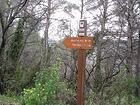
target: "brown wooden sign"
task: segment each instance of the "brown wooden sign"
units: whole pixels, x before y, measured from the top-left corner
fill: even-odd
[[[73,48],[80,49],[92,49],[92,37],[67,37],[63,42],[64,46],[68,48],[72,48],[75,49]]]
[[[63,42],[64,46],[68,48],[74,48],[78,49],[78,70],[77,83],[78,81],[77,90],[77,105],[84,105],[84,91],[85,77],[85,73],[86,57],[86,50],[91,49],[92,49],[92,37],[86,37],[87,23],[87,21],[85,20],[80,20],[79,29],[79,34],[78,36],[80,37],[67,37]]]

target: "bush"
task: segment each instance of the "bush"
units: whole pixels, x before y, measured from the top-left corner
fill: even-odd
[[[28,89],[24,89],[23,96],[21,98],[21,104],[32,105],[54,105],[59,103],[63,104],[64,104],[64,102],[62,103],[60,97],[61,93],[63,92],[67,92],[69,91],[66,87],[65,83],[59,81],[59,70],[61,69],[62,63],[60,58],[57,58],[57,63],[53,65],[54,66],[48,68],[44,67],[41,74],[41,80],[40,77],[39,73],[36,74],[36,78],[35,87],[33,88]]]
[[[128,105],[128,104],[130,100],[132,105],[136,104],[137,105],[140,101],[135,97],[134,92],[133,92],[136,86],[136,84],[135,79],[130,76],[126,74],[125,73],[124,71],[120,71],[120,73],[114,77],[112,82],[108,81],[110,82],[104,82],[104,90],[100,92],[98,92],[98,93],[93,90],[95,89],[91,89],[89,93],[88,91],[86,94],[86,105],[92,105],[102,103],[104,105]],[[128,96],[131,96],[131,100],[128,99]]]
[[[18,98],[13,96],[14,97],[8,97],[5,95],[0,95],[0,105],[20,105],[18,102]]]

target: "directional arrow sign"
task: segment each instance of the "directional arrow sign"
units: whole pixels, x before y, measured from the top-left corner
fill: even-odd
[[[67,37],[63,42],[64,46],[68,48],[82,49],[92,49],[92,37]]]

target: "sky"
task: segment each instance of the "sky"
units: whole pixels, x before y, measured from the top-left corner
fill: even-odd
[[[59,10],[59,12],[57,12],[54,14],[53,14],[51,18],[55,18],[59,20],[63,19],[67,19],[67,24],[71,26],[71,29],[75,30],[73,31],[75,32],[70,34],[70,32],[62,33],[60,34],[62,35],[58,35],[57,32],[59,30],[58,26],[60,23],[60,21],[53,21],[51,26],[49,30],[49,39],[58,41],[59,40],[63,39],[67,36],[78,36],[78,32],[77,34],[79,28],[80,14],[81,13],[77,10],[72,10],[72,14],[75,16],[73,18],[69,17],[71,16],[63,12],[63,10]],[[99,23],[98,17],[100,14],[100,10],[98,9],[94,10],[93,12],[93,10],[89,12],[84,12],[84,16],[83,14],[84,19],[88,20],[87,21],[87,24],[90,25],[92,25],[92,24],[95,20],[95,24],[96,24],[97,21],[98,20],[98,21]],[[107,28],[109,28],[111,30],[118,30],[118,26],[111,21],[114,20],[112,21],[117,20],[116,16],[115,18],[111,19],[113,20],[108,20],[110,21],[107,25],[106,23]],[[81,4],[81,0],[67,0],[67,1],[75,4],[80,6]],[[102,29],[100,27],[100,25],[94,25],[92,26],[94,27],[91,27],[94,31]],[[113,6],[113,4],[111,4],[112,6],[111,5],[108,9],[108,11],[111,13],[113,9],[112,10]],[[91,36],[92,37],[94,36],[93,33],[89,33],[87,29],[87,36]],[[43,36],[44,35],[44,31],[43,28],[40,32],[40,36]],[[96,2],[94,3],[93,4],[93,5],[98,3]],[[88,8],[90,7],[85,7],[84,10],[87,8]],[[94,16],[96,18],[98,19],[93,19]],[[102,9],[101,7],[100,9]]]
[[[57,12],[50,17],[53,18],[60,20],[63,19],[67,19],[68,20],[67,23],[69,25],[71,25],[71,28],[76,30],[77,29],[78,31],[80,16],[80,12],[76,10],[72,10],[72,14],[74,15],[74,18],[71,18],[71,16],[63,12],[63,10],[58,10],[58,12]],[[60,36],[56,34],[58,30],[57,29],[57,28],[60,23],[60,21],[55,21],[51,20],[53,21],[49,30],[49,39],[58,41],[59,40],[63,39],[65,36],[78,36],[76,34],[78,33],[74,32],[76,33],[72,33],[75,35],[70,35],[67,33],[66,35]],[[68,2],[73,3],[79,5],[80,5],[80,0],[67,0]],[[41,30],[40,30],[39,34],[42,38],[44,35],[44,29],[43,29]]]

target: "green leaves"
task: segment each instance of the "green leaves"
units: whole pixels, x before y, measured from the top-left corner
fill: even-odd
[[[24,41],[24,35],[23,31],[24,29],[23,22],[24,24],[23,20],[19,20],[18,25],[15,31],[10,40],[10,56],[12,61],[15,62],[18,60],[20,52],[24,44],[23,39]]]
[[[37,73],[35,86],[34,88],[26,89],[24,89],[22,100],[24,101],[21,101],[27,105],[54,105],[59,103],[60,101],[60,96],[62,89],[64,93],[65,92],[71,92],[68,88],[67,90],[65,83],[61,82],[60,82],[59,78],[60,79],[59,73],[62,66],[62,63],[60,58],[57,58],[57,62],[53,66],[48,68],[44,67],[42,71],[41,79],[38,77],[40,76],[39,73]]]

